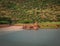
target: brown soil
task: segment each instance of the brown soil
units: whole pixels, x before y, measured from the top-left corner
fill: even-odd
[[[10,27],[9,26],[11,25],[5,24],[0,24],[0,28]]]

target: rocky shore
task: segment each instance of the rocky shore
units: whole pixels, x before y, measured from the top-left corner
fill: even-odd
[[[29,24],[17,25],[0,25],[0,31],[15,31],[23,29],[32,30],[33,29],[34,30],[38,30],[40,28],[38,24],[34,23],[35,24]]]
[[[23,24],[23,29],[28,29],[28,30],[32,29],[36,30],[40,28],[40,26],[36,23],[35,22],[32,26],[32,24],[28,25],[30,24],[24,25]]]

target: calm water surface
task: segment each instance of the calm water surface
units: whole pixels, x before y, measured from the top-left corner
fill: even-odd
[[[0,46],[60,46],[60,29],[41,29],[36,31],[32,30],[23,30],[15,32],[4,32],[0,33]]]

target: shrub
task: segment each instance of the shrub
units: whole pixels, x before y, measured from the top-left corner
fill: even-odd
[[[31,20],[19,20],[18,23],[33,23],[33,21]]]

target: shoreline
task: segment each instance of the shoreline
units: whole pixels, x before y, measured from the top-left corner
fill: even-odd
[[[31,30],[32,29],[37,30],[39,28],[38,25],[34,24],[18,24],[20,25],[14,24],[16,25],[0,25],[0,30],[8,30],[6,31],[11,30],[15,30],[13,31],[18,30],[24,29]]]
[[[33,24],[18,24],[11,25],[7,24],[3,24],[1,25],[0,23],[0,31],[16,31],[26,29],[27,30],[31,30],[31,27],[33,25],[33,28],[32,29],[35,30],[37,29],[35,28],[39,28],[36,30],[40,29],[60,29],[60,24],[58,28],[57,26],[55,25],[49,25],[52,26],[56,26],[55,28],[50,27],[52,28],[41,27],[43,26],[38,27],[39,26],[35,27],[37,26]],[[23,28],[24,26],[25,25],[25,28]],[[48,25],[48,27],[49,27],[49,26]]]
[[[22,30],[22,26],[8,26],[10,27],[6,27],[0,28],[0,31],[15,31]]]

